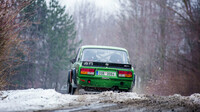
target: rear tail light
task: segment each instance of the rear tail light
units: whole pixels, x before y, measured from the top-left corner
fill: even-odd
[[[118,71],[118,76],[121,77],[125,77],[132,78],[132,72],[130,71]]]
[[[81,69],[80,73],[86,75],[94,75],[95,71],[95,69],[93,69],[81,68]]]

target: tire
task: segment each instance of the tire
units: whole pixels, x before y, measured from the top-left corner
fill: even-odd
[[[132,87],[127,91],[129,92],[133,92],[133,89],[135,85],[135,73],[134,75],[134,79],[132,85]]]
[[[83,94],[78,91],[82,88],[81,87],[80,85],[77,85],[77,87],[74,92],[75,95],[80,95]]]
[[[76,74],[76,69],[74,69],[70,72],[72,72],[72,81],[74,82],[70,82],[76,85],[77,85],[77,81],[76,77],[77,79]],[[70,93],[71,95],[75,94],[79,94],[77,92],[77,90],[79,90],[77,86],[77,88],[73,88],[72,84],[71,85],[71,89]]]
[[[76,73],[76,69],[73,69],[72,72],[72,77],[74,81],[75,84],[77,84],[77,80]]]
[[[132,86],[130,89],[129,88],[127,92],[133,92],[133,88]]]
[[[68,71],[67,82],[67,94],[71,94],[71,89],[72,87],[70,81],[70,71]]]
[[[128,89],[128,92],[133,92],[133,89],[135,85],[135,81],[133,81],[133,83],[130,89]]]
[[[72,96],[75,92],[76,88],[71,87],[70,95],[71,94]]]
[[[67,81],[67,92],[65,93],[70,94],[71,92],[71,87],[70,82]]]

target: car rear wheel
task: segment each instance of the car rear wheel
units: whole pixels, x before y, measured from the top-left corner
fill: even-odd
[[[71,94],[71,86],[69,82],[67,82],[67,92],[65,93],[70,94]]]
[[[71,94],[72,96],[75,92],[76,88],[71,87],[70,95]]]
[[[127,92],[133,92],[133,88],[130,88],[130,90],[129,88]]]
[[[129,88],[127,92],[133,92],[134,84],[132,84],[131,88]]]
[[[77,89],[76,87],[74,94],[76,95],[80,95],[84,94],[83,90],[84,91],[84,89],[82,89],[80,85],[77,85]],[[80,90],[81,90],[81,91],[80,92]]]

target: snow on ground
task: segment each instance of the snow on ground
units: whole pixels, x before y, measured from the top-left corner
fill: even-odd
[[[26,90],[16,90],[4,91],[2,92],[2,96],[0,96],[0,111],[21,111],[32,110],[51,109],[57,108],[59,107],[67,104],[68,105],[74,101],[77,97],[78,96],[63,95],[59,93],[55,92],[55,90],[50,89],[46,90],[40,89],[30,89]]]
[[[52,110],[62,108],[71,108],[77,106],[89,105],[91,104],[104,102],[107,100],[111,101],[116,102],[124,101],[130,99],[139,99],[143,98],[141,96],[136,94],[137,93],[120,93],[106,92],[96,95],[75,95],[61,94],[56,92],[55,90],[51,89],[43,90],[45,89],[29,89],[25,90],[14,90],[4,91],[0,92],[0,111],[28,111],[47,110]]]
[[[114,110],[117,111],[138,111],[142,112],[151,111],[159,111],[158,109],[169,111],[171,110],[178,111],[200,111],[200,94],[194,94],[190,96],[182,96],[177,94],[170,96],[160,96],[148,95],[138,94],[130,92],[124,93],[126,92],[116,93],[111,91],[103,92],[99,94],[87,95],[75,95],[61,94],[52,89],[28,89],[26,90],[16,90],[0,91],[0,111],[24,111],[55,110],[59,110],[55,112],[58,112],[63,109],[70,111],[80,111],[84,110],[86,111],[99,110],[103,111],[102,108],[106,111]]]
[[[194,93],[196,94],[194,94],[190,96],[189,97],[190,100],[196,104],[199,104],[200,106],[200,94]]]

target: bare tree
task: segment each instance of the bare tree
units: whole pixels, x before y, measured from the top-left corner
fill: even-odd
[[[23,53],[21,49],[24,47],[19,44],[24,40],[17,38],[19,33],[27,24],[27,22],[25,21],[19,21],[19,15],[20,11],[30,3],[30,1],[17,2],[14,0],[2,0],[4,1],[0,1],[0,42],[0,90],[5,88],[5,87],[9,85],[9,77],[15,72],[14,69],[17,65],[18,66],[21,62],[20,58],[16,56],[18,52],[19,53]]]

